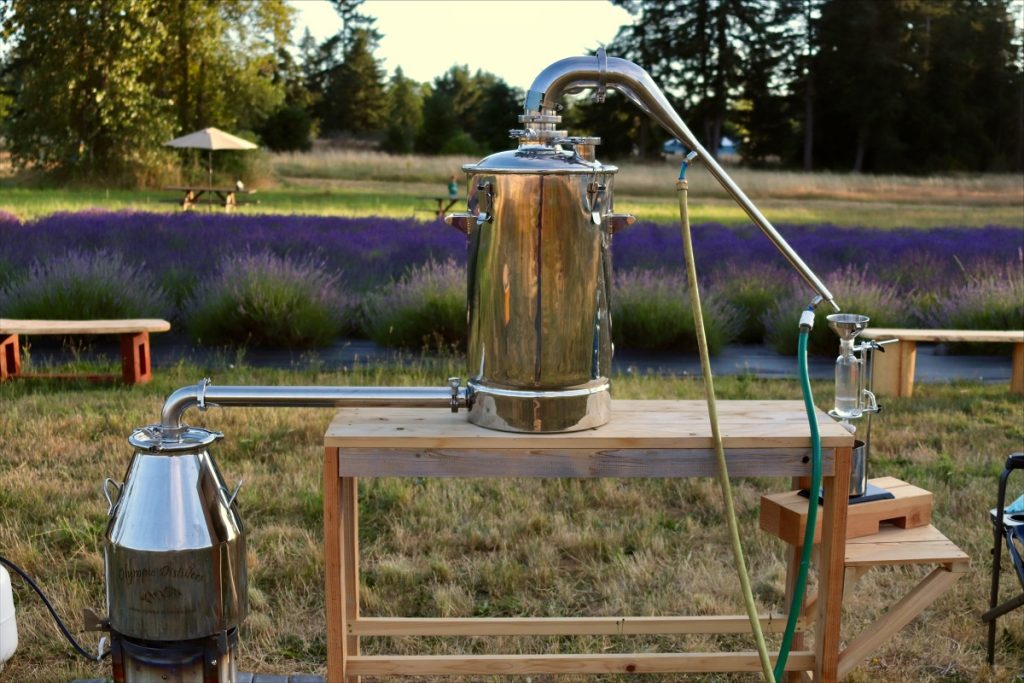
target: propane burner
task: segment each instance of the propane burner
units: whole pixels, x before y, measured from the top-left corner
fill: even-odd
[[[177,683],[233,683],[237,676],[237,655],[238,641],[237,628],[218,635],[201,639],[165,642],[135,640],[113,632],[111,639],[111,655],[113,667],[113,679],[115,683],[147,683],[154,681]]]

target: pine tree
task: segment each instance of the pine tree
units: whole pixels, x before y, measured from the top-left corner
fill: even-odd
[[[416,139],[423,125],[423,101],[418,84],[405,76],[401,68],[397,67],[389,83],[387,94],[388,106],[387,128],[384,143],[384,150],[394,153],[407,154],[413,151]]]
[[[327,108],[323,121],[326,129],[332,131],[344,131],[358,134],[373,133],[383,130],[386,124],[387,106],[383,81],[383,71],[374,55],[374,35],[370,30],[357,29],[344,54],[343,63],[335,69],[331,76],[324,102]]]

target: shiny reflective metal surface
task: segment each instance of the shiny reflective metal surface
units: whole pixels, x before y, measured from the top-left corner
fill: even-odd
[[[867,448],[865,442],[861,440],[855,440],[852,452],[851,467],[851,475],[849,491],[849,497],[863,496],[867,490]]]
[[[151,445],[150,449],[139,448],[134,454],[119,496],[111,508],[104,544],[108,616],[112,630],[129,637],[157,641],[174,641],[201,638],[226,631],[239,625],[247,613],[247,578],[245,560],[245,535],[234,501],[206,447],[218,435],[199,429],[189,429],[184,439],[155,446],[149,428],[133,433],[132,442]]]
[[[614,168],[593,159],[593,138],[568,138],[554,128],[559,117],[550,116],[538,121],[526,121],[528,129],[512,132],[521,142],[518,149],[492,155],[463,169],[470,175],[469,213],[453,216],[451,222],[468,232],[468,354],[471,422],[490,428],[518,432],[557,432],[597,427],[610,419],[609,379],[612,354],[609,296],[611,285],[610,222]],[[583,146],[584,156],[576,152],[575,145]],[[617,226],[628,222],[617,216]]]
[[[810,286],[827,301],[836,311],[840,310],[831,293],[717,162],[703,147],[681,119],[657,85],[644,69],[629,60],[605,56],[603,48],[596,55],[567,58],[551,64],[536,77],[527,94],[524,108],[526,117],[551,115],[557,112],[562,95],[595,88],[600,102],[605,88],[611,87],[621,92],[658,122],[661,126],[695,152],[711,174],[744,210],[753,222],[759,227]]]
[[[209,638],[168,643],[156,643],[148,641],[138,641],[114,633],[111,639],[111,654],[114,683],[233,683],[237,678],[237,649],[238,645],[237,628],[228,632]]]
[[[210,384],[209,380],[204,380],[195,385],[179,388],[166,399],[162,409],[160,425],[152,427],[159,435],[175,437],[187,428],[182,423],[183,414],[193,406],[203,410],[209,405],[243,407],[387,407],[394,406],[455,408],[466,405],[466,389],[450,382],[447,386],[431,387],[382,387],[258,386],[219,386]]]

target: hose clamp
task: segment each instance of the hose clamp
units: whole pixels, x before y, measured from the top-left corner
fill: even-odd
[[[606,98],[606,92],[607,88],[605,80],[605,75],[607,71],[607,55],[603,43],[598,49],[596,54],[598,63],[598,68],[599,74],[598,83],[593,96],[594,101],[598,103],[604,103]]]
[[[448,384],[451,390],[450,404],[451,412],[453,413],[457,413],[460,406],[460,402],[459,398],[461,381],[459,377],[448,377]]]
[[[206,398],[206,391],[208,386],[212,383],[210,378],[208,377],[200,380],[197,386],[197,406],[200,411],[205,411],[207,409]]]

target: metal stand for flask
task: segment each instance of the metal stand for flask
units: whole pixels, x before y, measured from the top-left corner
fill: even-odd
[[[890,340],[880,341],[870,340],[854,346],[854,352],[861,352],[864,363],[866,378],[864,393],[870,397],[869,407],[863,409],[861,413],[867,415],[865,435],[863,440],[857,438],[852,453],[849,501],[851,505],[895,498],[893,493],[868,481],[867,464],[870,457],[871,428],[873,414],[881,412],[882,406],[878,404],[873,391],[874,385],[873,368],[874,370],[873,354],[877,351],[884,352],[884,345],[899,340]],[[849,417],[840,416],[834,409],[827,412],[832,417],[838,420],[843,427],[852,434],[856,434],[856,428]],[[823,502],[823,494],[819,492],[819,502]],[[809,491],[804,490],[801,494],[809,497]]]

